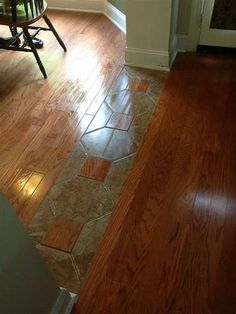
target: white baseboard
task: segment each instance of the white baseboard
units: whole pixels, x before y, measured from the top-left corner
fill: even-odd
[[[104,1],[102,0],[65,0],[48,0],[48,4],[49,8],[53,9],[71,11],[94,12],[95,13],[104,13]]]
[[[53,314],[70,314],[77,300],[77,295],[69,292],[69,291],[63,288],[60,288],[60,293],[57,299],[55,304],[52,309],[50,313]]]
[[[188,49],[187,50],[188,44],[188,35],[179,34],[175,35],[177,36],[177,50],[182,52],[186,52]]]
[[[170,57],[170,56],[168,52],[163,51],[145,50],[133,48],[126,48],[126,56],[125,61],[126,65],[140,67],[153,69],[170,71],[169,63]]]
[[[126,48],[126,65],[146,68],[166,70],[168,71],[171,67],[177,55],[178,51],[187,51],[188,41],[188,35],[177,34],[173,39],[170,45],[171,52],[150,50],[146,50],[134,48]],[[106,0],[105,1],[101,0],[48,0],[49,8],[61,10],[74,11],[82,11],[87,12],[102,13],[106,15],[115,25],[125,33],[126,33],[126,16],[115,7]]]
[[[105,1],[104,6],[104,12],[107,17],[121,30],[125,33],[126,33],[126,18],[125,14],[124,14],[111,4],[107,1]]]

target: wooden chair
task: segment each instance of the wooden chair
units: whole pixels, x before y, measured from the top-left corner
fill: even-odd
[[[53,26],[46,14],[47,7],[47,3],[42,0],[21,0],[21,4],[19,5],[19,0],[7,0],[10,1],[10,5],[0,16],[0,25],[4,25],[9,27],[12,33],[12,37],[4,41],[5,40],[0,41],[0,49],[4,49],[9,50],[27,52],[32,52],[45,79],[47,78],[47,74],[36,49],[34,45],[33,40],[40,31],[51,31],[55,36],[57,40],[65,52],[67,50],[65,45]],[[32,25],[36,22],[43,17],[47,27],[36,26]],[[21,42],[20,38],[23,34],[25,40]],[[21,28],[22,30],[18,32],[17,28]],[[34,32],[30,34],[29,30],[33,30]],[[21,11],[18,9],[21,5]]]

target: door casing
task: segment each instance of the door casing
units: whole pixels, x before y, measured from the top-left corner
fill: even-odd
[[[202,16],[203,11],[204,3],[205,0],[192,0],[192,5],[191,14],[189,31],[187,49],[189,51],[196,51],[199,43],[200,33],[201,30]]]

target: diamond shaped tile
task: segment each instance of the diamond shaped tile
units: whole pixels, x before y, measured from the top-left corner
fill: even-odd
[[[82,176],[93,179],[99,181],[104,181],[109,171],[111,165],[111,161],[99,158],[93,156],[89,156],[91,157],[88,157],[83,166],[80,172],[80,176]]]
[[[63,218],[59,217],[55,218],[53,223],[50,227],[46,235],[42,241],[41,244],[54,248],[68,252],[72,252],[71,251],[82,229],[83,225],[78,222],[71,220],[67,220]]]
[[[108,128],[104,128],[99,130],[98,130],[83,136],[82,141],[87,153],[90,155],[95,156],[106,159],[113,160],[119,159],[129,155],[136,151],[136,145],[129,135],[126,131],[116,130]]]
[[[106,99],[107,104],[111,107],[113,111],[123,113],[123,114],[136,115],[143,113],[150,110],[154,108],[154,103],[151,98],[147,95],[142,93],[137,93],[126,90],[112,95],[108,95]]]

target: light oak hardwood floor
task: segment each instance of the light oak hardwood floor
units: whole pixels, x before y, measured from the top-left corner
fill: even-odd
[[[68,50],[65,54],[51,33],[40,33],[39,37],[43,39],[45,44],[44,48],[39,52],[48,74],[48,79],[44,80],[32,55],[18,52],[0,51],[0,57],[0,190],[5,193],[24,225],[29,225],[41,203],[74,147],[81,137],[101,105],[113,81],[118,75],[123,67],[124,59],[125,35],[103,15],[97,14],[49,11],[48,15],[67,46]],[[8,35],[8,28],[1,28],[0,35]]]

